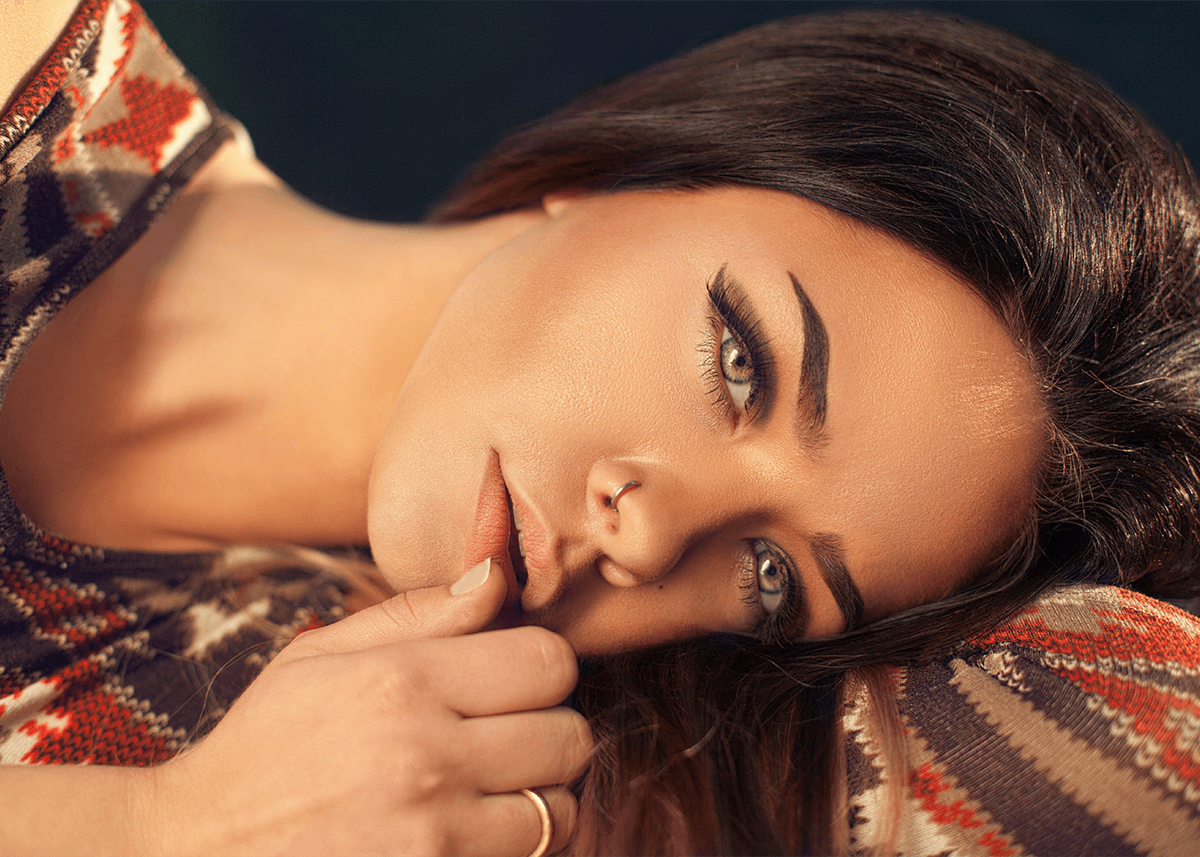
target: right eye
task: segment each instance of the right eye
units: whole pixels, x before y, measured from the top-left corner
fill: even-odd
[[[785,604],[789,591],[793,585],[791,563],[778,547],[764,540],[757,539],[753,542],[758,600],[767,617],[774,617]]]

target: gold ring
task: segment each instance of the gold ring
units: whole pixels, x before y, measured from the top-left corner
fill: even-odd
[[[541,825],[541,839],[529,857],[543,857],[548,852],[553,834],[553,821],[546,801],[536,790],[524,788],[519,791],[532,801],[538,813]]]

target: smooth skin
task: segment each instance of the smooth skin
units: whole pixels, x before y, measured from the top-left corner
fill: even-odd
[[[450,293],[477,262],[531,221],[527,213],[447,230],[359,223],[318,209],[293,194],[253,157],[229,144],[198,174],[144,238],[55,319],[8,391],[0,420],[0,452],[20,505],[44,526],[86,542],[129,548],[182,549],[248,541],[329,543],[365,541],[365,489],[374,447],[404,376]],[[536,627],[477,635],[492,624],[507,595],[502,556],[478,588],[453,597],[447,584],[398,595],[327,629],[306,632],[279,655],[199,747],[164,765],[147,769],[88,766],[0,766],[0,800],[13,824],[0,825],[0,853],[29,855],[180,854],[530,854],[541,837],[541,820],[518,788],[539,788],[550,806],[558,850],[571,834],[578,807],[562,786],[586,766],[592,740],[582,717],[558,706],[576,681],[576,658],[562,637]],[[0,2],[0,98],[11,100],[33,62],[47,53],[76,5],[70,0]],[[410,336],[396,330],[397,317],[411,324]]]
[[[562,637],[534,626],[482,633],[506,595],[503,574],[493,573],[476,590],[455,597],[445,588],[417,591],[362,612],[334,626],[302,635],[270,665],[199,748],[156,771],[157,787],[181,811],[195,853],[295,854],[370,853],[482,855],[531,853],[542,835],[540,822],[520,788],[539,787],[555,820],[554,849],[565,845],[578,810],[573,795],[561,785],[583,773],[592,745],[589,727],[577,711],[559,706],[578,678],[574,654]],[[229,784],[215,796],[210,791],[213,781]],[[195,806],[210,807],[202,816],[188,811]],[[169,841],[171,826],[160,830]]]

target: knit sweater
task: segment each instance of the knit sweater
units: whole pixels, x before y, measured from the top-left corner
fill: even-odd
[[[953,655],[941,661],[895,670],[895,686],[903,726],[907,767],[900,818],[893,844],[898,854],[1006,857],[1018,855],[1193,855],[1200,852],[1200,624],[1195,616],[1144,596],[1112,587],[1077,585],[1046,594],[1000,627],[959,645]],[[879,843],[884,834],[887,785],[880,776],[882,745],[863,690],[851,686],[845,719],[853,838],[859,847]]]

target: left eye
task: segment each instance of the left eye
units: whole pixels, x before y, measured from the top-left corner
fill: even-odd
[[[747,413],[757,401],[756,376],[754,362],[750,352],[735,334],[726,327],[723,331],[720,349],[720,369],[731,399],[738,408]]]
[[[776,548],[772,544],[756,538],[753,542],[759,599],[764,611],[770,616],[778,612],[786,598],[790,582],[787,566]]]

